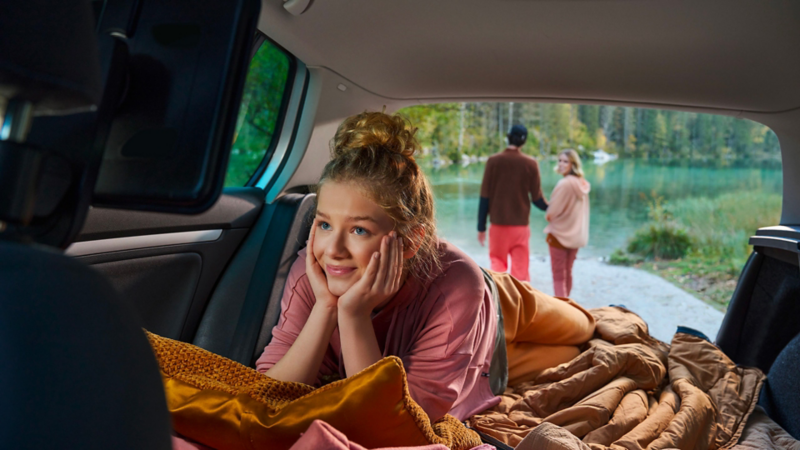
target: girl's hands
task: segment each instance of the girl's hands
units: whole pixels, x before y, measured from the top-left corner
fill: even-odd
[[[374,253],[363,276],[338,299],[338,307],[339,311],[352,316],[368,316],[375,309],[398,292],[402,284],[403,266],[403,239],[397,237],[397,232],[393,231],[382,238],[380,252]]]
[[[312,225],[306,249],[307,253],[306,258],[306,273],[313,291],[317,304],[336,311],[338,303],[338,298],[331,294],[327,285],[327,280],[325,275],[313,252],[313,248],[315,233],[317,226],[316,219]]]

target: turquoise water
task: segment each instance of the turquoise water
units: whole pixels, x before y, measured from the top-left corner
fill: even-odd
[[[782,193],[782,176],[780,168],[775,165],[761,167],[708,165],[703,166],[632,159],[623,159],[598,165],[590,161],[584,164],[587,179],[592,185],[590,196],[590,237],[588,246],[580,251],[579,257],[594,257],[607,256],[616,249],[622,247],[635,230],[647,222],[647,201],[653,194],[661,196],[667,201],[690,197],[714,197],[724,193],[754,191]],[[437,170],[430,168],[425,169],[432,184],[436,201],[439,235],[471,254],[488,252],[477,243],[477,215],[480,187],[485,164],[472,164],[466,167],[454,165]],[[546,225],[543,212],[532,206],[530,217],[532,255],[547,255],[547,248],[542,231]],[[540,161],[543,190],[547,199],[561,176],[553,171],[555,160]]]

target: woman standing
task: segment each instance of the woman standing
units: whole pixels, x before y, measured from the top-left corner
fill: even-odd
[[[547,235],[547,239],[550,254],[555,296],[560,297],[569,297],[572,286],[572,268],[579,248],[584,246],[588,243],[589,221],[589,199],[590,183],[585,180],[580,158],[575,150],[568,149],[559,153],[556,171],[564,176],[556,185],[551,195],[550,203],[546,215],[546,220],[550,222],[544,230]]]

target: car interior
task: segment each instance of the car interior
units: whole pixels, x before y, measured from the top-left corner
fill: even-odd
[[[204,2],[201,8],[182,0],[167,6],[144,0],[22,2],[0,8],[0,302],[3,403],[0,439],[3,448],[31,448],[54,444],[70,448],[93,448],[113,442],[122,448],[169,448],[170,425],[155,361],[140,329],[195,345],[251,367],[271,339],[288,270],[307,239],[314,202],[313,188],[329,158],[329,141],[343,118],[367,110],[395,111],[409,105],[462,101],[552,102],[647,107],[736,116],[768,125],[779,137],[783,170],[783,200],[781,222],[759,229],[749,242],[753,247],[715,342],[737,364],[761,368],[768,377],[760,402],[772,419],[800,439],[800,190],[800,3],[780,0],[677,1],[655,0],[553,1],[537,0],[343,1],[281,0]],[[264,144],[239,184],[222,186],[238,159],[244,129],[238,121],[259,130]],[[284,62],[261,81],[251,81],[261,51]],[[247,90],[255,82],[272,83],[271,110],[259,109],[261,98]]]

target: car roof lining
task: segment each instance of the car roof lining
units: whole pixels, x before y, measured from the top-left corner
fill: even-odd
[[[533,98],[578,103],[587,98],[600,103],[616,102],[766,112],[786,111],[800,106],[800,58],[799,2],[770,0],[690,1],[660,0],[552,1],[515,0],[452,0],[391,2],[368,0],[330,0],[314,3],[298,18],[283,10],[279,2],[265,3],[259,27],[309,66],[325,67],[375,95],[394,100]]]

